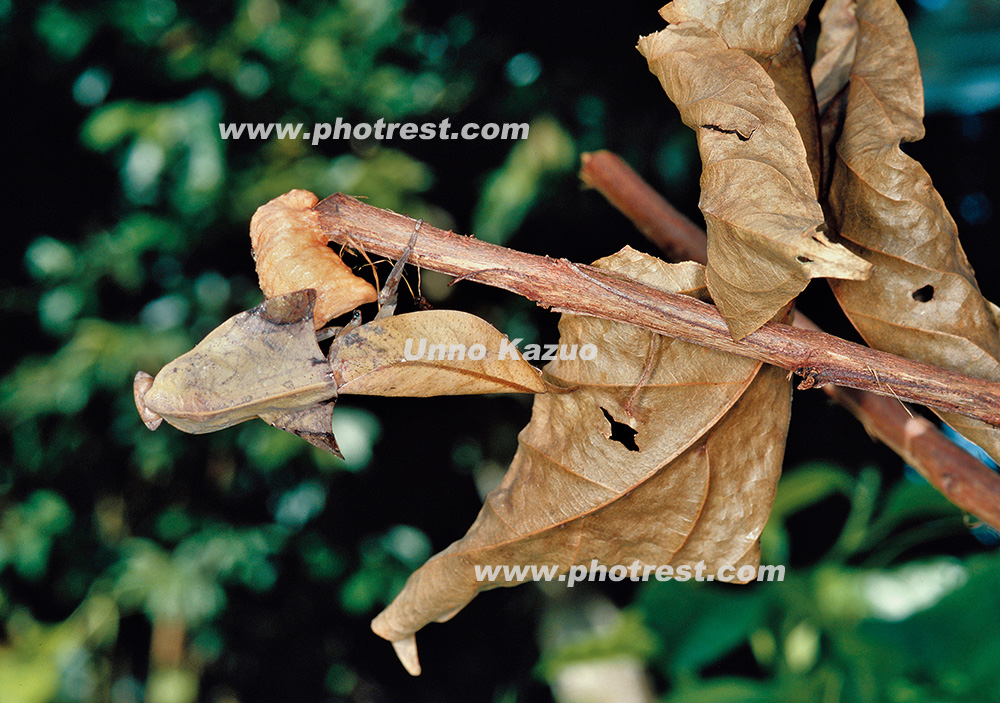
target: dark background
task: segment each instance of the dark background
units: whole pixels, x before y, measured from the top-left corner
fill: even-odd
[[[525,251],[588,262],[628,245],[653,254],[642,236],[574,176],[581,151],[614,149],[697,222],[699,161],[693,140],[634,47],[638,36],[661,28],[655,6],[518,2],[184,3],[0,3],[0,49],[6,97],[2,118],[7,252],[0,260],[0,301],[5,323],[0,388],[0,613],[7,627],[0,649],[0,701],[304,701],[573,700],[559,684],[582,662],[623,661],[666,700],[996,700],[997,680],[985,663],[997,654],[996,553],[972,537],[962,515],[925,486],[906,478],[899,459],[820,393],[796,393],[779,504],[765,537],[765,562],[789,564],[787,582],[731,589],[691,584],[586,586],[569,593],[529,586],[485,593],[448,624],[429,627],[418,635],[425,675],[411,680],[367,624],[422,561],[462,535],[479,510],[482,492],[508,464],[531,407],[523,397],[412,399],[348,398],[337,406],[347,463],[330,459],[258,421],[203,437],[141,427],[132,405],[130,381],[137,368],[154,372],[227,317],[260,301],[245,233],[255,207],[294,186],[325,196],[336,190]],[[960,226],[962,241],[988,299],[1000,299],[995,238],[997,87],[1000,83],[1000,16],[990,3],[931,0],[905,4],[928,80],[928,138],[905,149],[926,166]],[[519,145],[501,142],[299,143],[219,140],[217,122],[331,122],[349,120],[532,122],[534,139]],[[555,343],[557,317],[503,292],[466,282],[449,291],[426,275],[424,293],[435,305],[478,313],[512,336]],[[899,603],[929,588],[931,609],[896,624],[878,613],[871,587],[894,582]],[[856,340],[822,281],[804,293],[800,306],[828,330]]]

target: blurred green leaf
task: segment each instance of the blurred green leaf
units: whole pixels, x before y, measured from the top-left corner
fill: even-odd
[[[874,546],[879,541],[884,539],[892,532],[907,523],[916,520],[929,520],[934,518],[952,516],[959,519],[961,511],[936,490],[926,482],[901,481],[897,483],[881,501],[880,509],[869,533],[869,546]]]
[[[849,475],[841,469],[823,464],[806,464],[783,476],[779,484],[769,519],[761,537],[762,560],[774,564],[786,563],[789,558],[788,537],[785,522],[789,516],[832,495],[840,494],[848,497],[853,489],[853,481]]]
[[[674,676],[682,676],[693,672],[745,642],[753,631],[764,624],[765,602],[760,589],[722,587],[693,582],[671,582],[650,582],[641,590],[634,607],[644,614],[647,624],[662,642],[662,652],[657,659],[664,670]]]
[[[576,150],[572,138],[556,120],[550,117],[541,117],[531,121],[528,139],[516,142],[511,149],[503,166],[489,176],[474,212],[473,230],[478,238],[496,244],[504,244],[521,225],[533,204],[537,201],[547,177],[567,171],[575,166]]]
[[[73,525],[73,513],[61,495],[45,490],[40,490],[33,493],[27,500],[5,510],[0,521],[0,571],[9,564],[22,576],[30,580],[37,580],[45,574],[54,540]]]
[[[994,700],[1000,688],[1000,669],[996,666],[1000,653],[1000,638],[997,634],[997,618],[983,615],[1000,613],[1000,590],[996,588],[1000,574],[1000,556],[995,553],[970,558],[966,563],[967,579],[964,585],[948,594],[932,607],[917,613],[897,623],[870,621],[861,624],[860,634],[883,653],[881,661],[892,669],[879,673],[906,677],[942,699],[980,700]]]
[[[631,656],[640,661],[647,661],[663,648],[663,642],[647,627],[637,612],[623,614],[614,626],[603,632],[590,633],[587,637],[570,642],[545,653],[536,668],[537,673],[550,682],[554,680],[562,669],[570,665],[582,662],[626,656]]]
[[[422,532],[410,526],[399,525],[381,535],[367,539],[360,545],[361,559],[360,567],[346,579],[341,588],[340,597],[342,607],[349,613],[367,613],[377,606],[385,606],[401,590],[410,573],[422,564],[431,554],[430,542]]]
[[[99,665],[92,653],[113,641],[117,634],[118,613],[112,601],[105,596],[93,595],[86,599],[70,617],[55,624],[42,624],[23,611],[16,612],[7,622],[7,643],[0,648],[0,700],[13,703],[82,703],[92,700]]]
[[[90,40],[95,28],[93,20],[85,14],[71,12],[54,1],[41,7],[36,20],[35,29],[38,34],[45,42],[50,52],[59,59],[68,60],[76,57]]]

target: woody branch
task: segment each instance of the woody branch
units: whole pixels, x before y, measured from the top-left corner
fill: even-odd
[[[881,352],[819,332],[771,322],[741,340],[734,341],[718,309],[687,296],[668,293],[595,267],[523,253],[423,224],[410,260],[417,266],[505,289],[559,312],[597,317],[631,324],[684,341],[770,363],[805,377],[800,388],[831,383],[905,399],[973,417],[1000,426],[1000,385]],[[399,258],[410,239],[416,222],[411,218],[365,204],[349,196],[336,194],[316,205],[321,225],[332,241],[382,256]]]

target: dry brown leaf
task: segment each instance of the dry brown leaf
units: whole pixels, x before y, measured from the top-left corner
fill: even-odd
[[[789,34],[780,52],[771,61],[763,63],[774,84],[777,95],[790,111],[806,150],[807,163],[817,192],[819,188],[822,165],[822,157],[816,100],[809,68],[805,60],[800,32],[794,27]]]
[[[447,310],[430,310],[394,316],[370,322],[345,335],[331,364],[340,394],[420,397],[514,392],[545,393],[549,388],[536,368],[523,359],[516,346],[485,320],[464,312]]]
[[[823,114],[837,94],[847,85],[857,49],[858,25],[856,14],[856,0],[827,0],[819,15],[821,29],[816,48],[816,57],[811,71],[819,112]]]
[[[803,143],[791,113],[778,96],[772,81],[760,64],[741,51],[731,49],[715,34],[694,23],[684,23],[640,39],[639,48],[688,126],[695,128],[703,163],[700,207],[706,218],[708,241],[707,285],[734,338],[739,340],[768,321],[804,288],[811,277],[863,278],[869,274],[870,265],[825,237],[822,209],[817,201]]]
[[[318,215],[313,209],[319,198],[306,190],[292,190],[257,209],[251,221],[250,230],[251,245],[261,288],[267,299],[305,289],[316,289],[318,296],[315,308],[315,328],[319,329],[330,320],[363,304],[377,300],[377,293],[370,283],[354,275],[352,271],[328,245],[329,238],[319,226]]]
[[[413,573],[399,596],[372,622],[373,631],[391,642],[410,673],[419,673],[414,634],[427,623],[449,619],[482,590],[516,584],[502,580],[477,581],[475,565],[555,565],[563,574],[573,565],[589,565],[594,558],[603,565],[692,565],[702,560],[708,565],[758,563],[757,541],[769,511],[780,467],[790,407],[790,383],[783,370],[653,334],[629,325],[588,317],[563,315],[560,324],[561,344],[599,343],[599,355],[592,361],[554,361],[544,369],[557,385],[578,387],[574,392],[536,396],[530,423],[519,435],[519,448],[501,485],[487,496],[483,509],[467,534]],[[627,248],[594,264],[666,290],[704,297],[704,268],[692,263],[670,265]],[[634,450],[619,435],[623,424],[634,430]]]
[[[994,381],[1000,380],[1000,334],[996,307],[984,299],[958,239],[957,227],[926,171],[898,147],[901,141],[915,141],[923,136],[922,86],[916,55],[904,15],[893,0],[859,0],[856,10],[860,29],[857,52],[851,75],[845,124],[837,148],[837,160],[829,197],[831,223],[876,268],[867,282],[832,282],[837,298],[854,325],[872,347]],[[953,414],[939,413],[955,429],[984,448],[995,460],[1000,460],[1000,429]]]
[[[257,307],[232,317],[214,330],[192,350],[163,367],[153,380],[144,371],[136,375],[135,398],[141,417],[152,430],[164,419],[182,431],[198,434],[219,430],[258,416],[275,426],[298,435],[317,446],[339,454],[331,429],[332,410],[337,393],[335,381],[328,362],[317,345],[313,322],[315,291],[305,290],[267,300]]]
[[[847,87],[857,48],[858,27],[855,0],[827,0],[820,13],[821,29],[817,45],[817,55],[811,71],[812,81],[815,86],[819,124],[822,169],[819,192],[821,201],[826,201],[834,168],[836,143],[842,132],[847,103]]]
[[[696,21],[719,34],[730,48],[743,50],[759,58],[766,58],[779,53],[791,29],[805,17],[812,0],[757,0],[752,3],[737,2],[733,0],[674,0],[659,10],[660,16],[672,24],[679,24],[688,20]]]
[[[827,202],[830,187],[836,162],[836,145],[842,132],[846,116],[847,100],[847,88],[846,86],[830,100],[820,118],[819,127],[822,155],[822,171],[819,194],[822,202]]]

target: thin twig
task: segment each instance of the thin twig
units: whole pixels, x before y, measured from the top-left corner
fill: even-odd
[[[913,414],[899,399],[829,384],[822,388],[833,400],[855,415],[870,435],[882,441],[913,467],[950,501],[1000,530],[1000,476],[947,438],[929,420]],[[611,152],[602,151],[583,155],[580,177],[584,183],[598,191],[667,254],[675,258],[705,262],[705,236],[702,229],[678,211],[617,156]],[[806,329],[821,330],[798,310],[793,325]],[[873,367],[870,372],[878,384],[882,383]],[[700,237],[701,247],[691,246]]]

